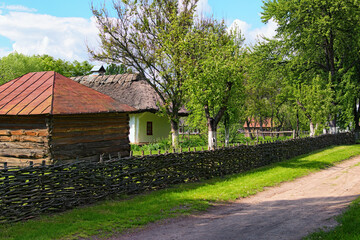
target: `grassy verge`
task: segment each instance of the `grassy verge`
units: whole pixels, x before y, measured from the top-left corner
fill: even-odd
[[[261,191],[266,187],[277,185],[282,182],[292,180],[327,167],[335,163],[360,154],[360,145],[332,147],[306,155],[300,156],[293,159],[257,169],[245,173],[232,175],[199,183],[177,185],[170,189],[156,191],[141,195],[129,197],[125,196],[116,200],[103,201],[95,205],[79,208],[63,213],[50,216],[44,216],[34,220],[13,224],[0,225],[0,239],[68,239],[108,234],[134,228],[159,220],[206,209],[214,203],[234,200],[240,197],[245,197]]]
[[[321,230],[310,235],[303,239],[310,240],[338,240],[342,239],[351,240],[356,240],[360,239],[360,198],[359,198],[353,202],[345,213],[337,218],[339,225],[330,231]]]

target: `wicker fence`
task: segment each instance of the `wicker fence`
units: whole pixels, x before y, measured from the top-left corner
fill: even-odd
[[[76,206],[92,203],[109,196],[120,194],[130,194],[162,188],[178,183],[198,181],[228,174],[241,172],[290,158],[332,145],[352,144],[355,142],[353,133],[343,133],[335,135],[325,135],[314,138],[293,139],[280,142],[273,142],[250,146],[244,145],[212,151],[188,152],[117,159],[101,162],[77,162],[59,165],[39,166],[32,166],[20,169],[13,168],[0,170],[0,222],[11,222],[29,219],[46,212],[57,212],[67,210]]]

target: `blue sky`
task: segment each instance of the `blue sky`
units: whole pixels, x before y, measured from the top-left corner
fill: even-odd
[[[58,58],[62,58],[68,60],[90,60],[86,49],[86,45],[96,48],[98,45],[96,24],[93,18],[90,10],[91,2],[98,6],[105,1],[103,0],[0,0],[0,57],[4,56],[13,51],[19,52],[30,55],[33,54],[48,54]],[[229,27],[235,24],[239,27],[246,38],[246,43],[253,43],[258,35],[263,35],[270,37],[274,35],[276,24],[272,23],[265,25],[261,22],[260,16],[262,3],[262,0],[199,0],[198,11],[208,14],[213,14],[215,18],[224,19]],[[107,5],[110,7],[112,2],[111,0],[106,0]]]

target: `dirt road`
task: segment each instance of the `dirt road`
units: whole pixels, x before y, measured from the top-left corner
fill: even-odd
[[[115,236],[111,239],[137,240],[169,240],[181,239],[188,240],[199,239],[204,240],[237,239],[241,240],[254,239],[258,240],[287,239],[299,239],[321,227],[332,227],[337,224],[333,217],[340,214],[350,202],[360,195],[360,157],[357,157],[325,170],[290,182],[284,183],[277,187],[270,188],[251,197],[245,198],[225,206],[218,206],[203,214],[171,220],[165,223],[151,224],[144,229],[130,234]]]

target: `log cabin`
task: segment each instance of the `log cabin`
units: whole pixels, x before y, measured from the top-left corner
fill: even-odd
[[[99,160],[99,156],[105,153],[109,154],[118,153],[122,156],[128,156],[130,151],[129,138],[129,113],[137,109],[121,103],[110,97],[78,83],[54,71],[29,73],[4,84],[0,86],[0,162],[8,162],[8,166],[22,166],[27,165],[29,161],[38,164],[46,160],[47,164],[72,161],[76,159],[83,160]]]

